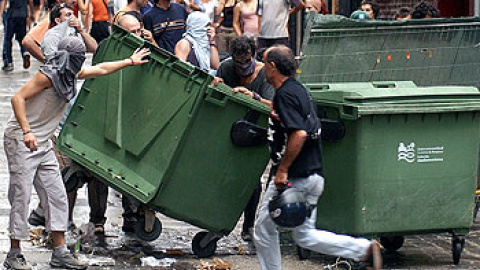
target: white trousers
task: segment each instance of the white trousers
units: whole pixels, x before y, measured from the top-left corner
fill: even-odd
[[[320,253],[330,255],[346,258],[359,259],[363,258],[372,242],[363,238],[356,238],[345,235],[340,235],[324,230],[319,230],[315,228],[316,216],[316,208],[312,213],[311,217],[302,224],[292,230],[293,237],[295,241],[300,247]],[[254,242],[259,260],[261,270],[281,270],[281,255],[278,232],[278,227],[269,216],[268,203],[278,192],[272,180],[264,196],[259,212],[254,231]],[[302,178],[290,179],[292,186],[305,192],[308,202],[312,205],[316,205],[319,196],[323,193],[324,179],[319,174],[314,174],[306,178]]]
[[[39,146],[36,151],[30,151],[25,145],[23,141],[9,138],[4,136],[4,147],[8,162],[10,178],[8,197],[11,206],[9,226],[10,238],[18,240],[29,240],[29,235],[27,219],[29,210],[29,204],[32,192],[32,188],[34,184],[39,196],[44,203],[44,207],[47,231],[66,231],[68,219],[68,204],[66,192],[62,179],[57,160],[54,153],[52,141]]]

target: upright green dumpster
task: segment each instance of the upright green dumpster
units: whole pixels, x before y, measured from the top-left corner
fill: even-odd
[[[101,47],[94,61],[99,62],[127,58],[137,47],[146,46],[152,50],[149,63],[141,66],[128,67],[111,75],[86,81],[59,137],[60,149],[74,160],[88,169],[114,188],[169,216],[208,230],[211,234],[201,233],[193,243],[195,252],[200,256],[208,256],[214,253],[218,236],[227,234],[234,228],[256,185],[268,161],[268,150],[265,144],[267,121],[269,108],[241,94],[235,94],[226,85],[210,86],[212,76],[178,59],[169,53],[151,45],[119,28],[115,28],[114,32]]]
[[[476,86],[480,88],[480,18],[431,19],[398,21],[357,21],[334,15],[318,15],[312,17],[307,23],[302,51],[303,56],[299,68],[301,72],[298,76],[301,81],[305,83],[363,82],[380,81],[413,81],[420,86],[455,85]]]
[[[337,123],[338,132],[345,136],[323,142],[324,175],[326,180],[324,193],[318,201],[317,227],[337,232],[361,236],[380,236],[385,249],[395,250],[403,246],[403,235],[443,232],[453,232],[453,261],[458,264],[464,244],[464,236],[471,226],[474,206],[480,132],[480,91],[474,87],[417,87],[411,82],[376,82],[372,83],[306,84],[318,105],[323,108],[327,119]]]

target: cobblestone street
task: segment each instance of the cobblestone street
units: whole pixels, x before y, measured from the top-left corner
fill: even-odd
[[[171,258],[176,261],[169,268],[158,267],[155,269],[197,269],[202,261],[195,257],[191,249],[191,241],[193,237],[200,229],[179,221],[157,214],[163,225],[163,232],[158,239],[150,243],[142,243],[131,236],[125,235],[121,230],[122,223],[121,216],[122,211],[120,194],[111,190],[109,195],[106,226],[107,248],[90,248],[80,252],[83,256],[88,255],[88,260],[100,262],[101,266],[91,266],[90,269],[151,269],[151,267],[141,266],[140,258],[153,256],[164,263],[173,262],[165,258]],[[411,236],[406,237],[405,244],[398,252],[392,253],[384,252],[384,263],[385,269],[480,269],[480,214],[466,238],[466,243],[459,266],[453,266],[451,247],[451,235],[446,233],[438,234]],[[15,62],[13,72],[7,73],[0,70],[0,210],[0,263],[4,260],[9,248],[8,224],[9,204],[7,196],[9,178],[6,159],[3,148],[3,133],[6,122],[12,112],[10,102],[12,95],[38,70],[39,62],[32,58],[32,66],[27,70],[23,69],[18,45],[15,41],[13,50]],[[243,241],[240,236],[241,226],[237,227],[229,236],[219,240],[217,251],[215,257],[233,264],[233,269],[248,270],[259,270],[258,262],[251,245]],[[282,235],[282,246],[284,269],[295,270],[320,269],[327,264],[335,263],[335,258],[313,253],[309,259],[300,261],[287,233]],[[52,251],[43,246],[37,246],[29,242],[24,242],[23,247],[26,258],[35,265],[35,269],[50,269],[49,262]],[[75,224],[80,227],[88,222],[89,209],[87,199],[87,193],[85,187],[79,190],[74,217]],[[30,209],[35,208],[38,203],[38,197],[33,190],[34,194],[30,203]],[[3,30],[0,30],[0,43],[3,44]],[[86,64],[90,64],[91,60],[90,56]],[[204,261],[212,262],[212,258]]]

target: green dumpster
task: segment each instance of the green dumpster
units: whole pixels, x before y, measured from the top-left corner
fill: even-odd
[[[59,137],[60,149],[78,163],[85,167],[111,186],[123,193],[132,196],[148,206],[169,216],[208,230],[211,234],[224,235],[233,230],[265,168],[269,157],[265,141],[269,108],[241,94],[234,94],[230,88],[222,84],[215,87],[210,85],[212,76],[178,59],[169,53],[151,45],[121,29],[116,27],[113,33],[101,46],[93,62],[108,61],[128,57],[137,47],[146,46],[152,50],[149,63],[142,66],[128,67],[109,76],[92,79],[86,81]],[[199,245],[198,238],[194,245],[201,256],[211,255],[215,250],[216,241],[208,241]],[[248,146],[231,140],[243,132]]]
[[[302,50],[303,55],[299,68],[298,78],[305,83],[361,82],[380,81],[414,81],[418,86],[460,85],[480,87],[480,22],[480,18],[433,19],[398,21],[357,21],[334,15],[317,15],[308,20]]]
[[[318,202],[317,228],[359,236],[380,237],[385,249],[396,250],[402,246],[404,235],[444,232],[453,232],[453,244],[454,263],[458,263],[464,243],[464,236],[471,226],[474,206],[480,132],[480,91],[474,87],[417,87],[411,82],[376,82],[372,83],[306,84],[328,121],[340,123],[339,133],[345,135],[323,142],[325,190]]]

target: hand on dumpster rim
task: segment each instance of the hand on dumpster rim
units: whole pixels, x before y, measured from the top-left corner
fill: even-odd
[[[278,170],[276,174],[274,179],[274,183],[276,187],[278,190],[282,190],[286,188],[288,183],[288,171],[283,172],[285,171]]]
[[[223,83],[224,81],[222,78],[218,77],[214,77],[211,84],[214,86],[218,85],[219,83]]]
[[[238,86],[240,87],[236,87],[232,89],[232,92],[235,93],[241,93],[251,98],[253,98],[253,92],[244,87]]]
[[[149,49],[147,48],[143,48],[141,49],[139,48],[134,51],[134,52],[129,58],[131,59],[132,63],[132,65],[141,65],[147,63],[148,63],[148,59],[142,59],[145,58],[151,53]]]

